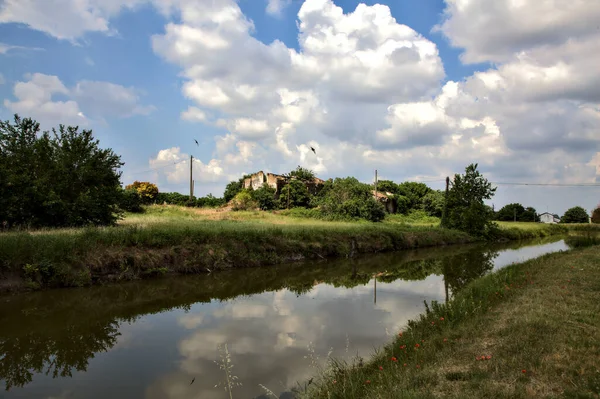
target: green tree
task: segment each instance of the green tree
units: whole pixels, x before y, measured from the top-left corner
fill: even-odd
[[[409,210],[416,209],[420,209],[423,198],[433,190],[424,183],[414,182],[404,182],[399,184],[398,185],[397,194],[403,195],[408,198],[409,202]]]
[[[377,183],[377,190],[380,192],[384,193],[389,192],[393,194],[397,194],[398,192],[398,186],[397,184],[390,180],[379,180]]]
[[[91,130],[79,131],[78,127],[60,125],[59,130],[52,129],[52,135],[48,132],[40,133],[39,124],[30,118],[22,119],[16,114],[13,123],[0,120],[0,221],[5,222],[12,226],[23,226],[30,227],[55,226],[109,225],[115,223],[121,213],[118,207],[122,196],[120,181],[121,173],[117,171],[123,164],[111,149],[100,149],[98,141],[94,139]]]
[[[289,176],[299,180],[305,182],[313,181],[315,179],[315,175],[313,171],[305,168],[300,167],[302,166],[297,166],[297,168],[289,173]]]
[[[591,218],[591,222],[596,224],[600,224],[600,205],[593,210]]]
[[[124,189],[121,194],[121,198],[119,206],[123,211],[134,213],[139,213],[143,212],[142,201],[139,194],[137,190],[133,189]]]
[[[515,214],[516,216],[516,221],[520,221],[523,213],[526,211],[522,204],[518,203],[512,203],[506,205],[499,210],[496,214],[495,219],[499,221],[511,221],[515,220]]]
[[[430,216],[441,217],[443,212],[444,202],[444,192],[437,190],[432,190],[422,198],[421,202],[421,206],[424,211]]]
[[[564,215],[561,219],[561,223],[589,223],[589,216],[585,209],[579,206],[577,206],[567,210]]]
[[[323,190],[324,194],[318,198],[318,203],[321,213],[326,217],[337,219],[364,219],[375,222],[383,220],[385,216],[385,210],[382,204],[374,199],[371,185],[362,183],[355,178],[351,177],[345,178],[337,178],[331,182],[328,182]]]
[[[456,229],[463,231],[476,236],[486,236],[496,227],[492,220],[493,214],[490,208],[484,204],[484,200],[492,198],[496,190],[477,170],[477,164],[472,164],[466,167],[464,175],[455,174],[447,200],[447,213],[444,223],[444,227]]]
[[[254,190],[251,193],[252,198],[257,202],[258,206],[261,210],[270,210],[275,209],[276,205],[275,194],[276,190],[265,183],[262,187]]]
[[[250,177],[253,175],[245,175],[242,177],[237,181],[232,181],[228,183],[225,189],[223,197],[226,202],[228,202],[232,200],[244,187],[244,183],[245,179]]]
[[[289,197],[289,208],[300,207],[310,207],[311,201],[311,197],[309,192],[305,184],[301,180],[292,179],[283,187],[282,187],[279,198],[279,207],[283,209],[288,208],[288,195]]]

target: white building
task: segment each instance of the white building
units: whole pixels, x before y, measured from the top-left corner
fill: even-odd
[[[539,215],[539,222],[544,223],[553,224],[558,223],[560,222],[560,218],[559,218],[555,215],[546,212]]]

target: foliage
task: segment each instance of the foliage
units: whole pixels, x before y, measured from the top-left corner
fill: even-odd
[[[313,171],[305,168],[300,167],[302,166],[297,166],[297,168],[289,173],[289,176],[305,182],[313,181],[315,179],[315,175]]]
[[[398,192],[398,186],[397,184],[390,180],[379,180],[377,183],[377,190],[380,192],[384,193],[389,192],[393,194],[397,194]]]
[[[252,198],[255,200],[261,210],[272,210],[276,208],[276,204],[275,197],[276,190],[265,183],[262,187],[254,190],[251,193]]]
[[[190,201],[189,195],[185,195],[177,192],[170,193],[159,193],[156,198],[155,202],[159,204],[165,204],[176,205],[192,207],[218,207],[226,204],[223,198],[214,197],[212,194],[209,194],[205,197],[194,197]]]
[[[585,209],[579,206],[577,206],[567,210],[564,215],[561,219],[561,223],[589,223],[589,216]]]
[[[135,213],[139,213],[143,212],[142,201],[138,192],[136,189],[126,189],[122,190],[120,203],[119,204],[120,209],[127,212]]]
[[[385,216],[385,210],[382,204],[376,201],[373,197],[371,186],[360,182],[356,178],[350,177],[345,178],[337,178],[323,189],[324,193],[318,200],[318,204],[323,215],[335,219],[364,219],[375,222],[383,220]]]
[[[226,203],[227,203],[233,199],[243,188],[245,179],[250,177],[252,176],[247,174],[242,177],[237,181],[232,181],[228,183],[225,189],[223,197]]]
[[[156,198],[159,192],[158,187],[154,184],[149,182],[145,182],[133,181],[135,182],[125,187],[126,190],[133,189],[137,191],[143,204],[147,204],[152,203]]]
[[[600,224],[600,206],[597,207],[597,208],[593,210],[591,218],[591,222],[596,224]]]
[[[282,209],[288,208],[288,195],[289,197],[289,208],[300,207],[309,207],[311,203],[311,197],[306,184],[299,180],[293,179],[288,182],[281,190],[279,198],[279,207]]]
[[[537,212],[534,208],[530,207],[525,208],[522,204],[518,203],[512,203],[506,205],[499,210],[495,215],[495,219],[499,221],[514,221],[516,214],[516,221],[523,222],[532,222],[536,221]]]
[[[40,133],[39,124],[30,118],[22,119],[16,114],[13,123],[0,121],[0,221],[12,227],[22,227],[104,225],[114,224],[119,216],[118,205],[121,199],[120,172],[117,171],[123,164],[111,149],[100,149],[98,140],[95,140],[91,130],[79,131],[78,127],[60,125],[58,131],[52,128],[52,135],[48,132]]]
[[[408,209],[416,209],[420,208],[423,198],[433,190],[424,183],[414,182],[403,182],[398,185],[397,194],[403,195],[407,198],[409,202]]]
[[[421,203],[422,208],[429,216],[440,217],[442,216],[444,204],[444,193],[439,190],[432,190],[422,198]]]
[[[491,221],[493,216],[491,209],[484,204],[484,200],[492,198],[496,190],[477,170],[477,164],[472,164],[466,167],[464,175],[455,174],[451,189],[449,190],[447,202],[447,212],[446,219],[442,221],[444,223],[444,227],[456,229],[466,232],[475,236],[487,236],[496,230],[495,224]]]
[[[258,207],[257,203],[252,197],[252,195],[249,190],[243,189],[231,200],[232,206],[232,210],[237,211],[241,211],[254,209]]]

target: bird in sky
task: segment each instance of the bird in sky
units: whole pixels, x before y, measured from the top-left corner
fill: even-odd
[[[311,145],[310,149],[314,152],[312,153],[315,153],[316,156],[316,151],[315,150]]]
[[[195,377],[194,377],[191,382],[190,385],[192,385],[194,383],[195,379]]]
[[[194,138],[195,143],[199,146],[199,144],[197,140],[195,139]]]

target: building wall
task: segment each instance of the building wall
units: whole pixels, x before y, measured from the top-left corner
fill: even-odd
[[[554,216],[549,214],[544,214],[540,216],[540,222],[545,223],[553,224],[556,223],[554,219]]]

